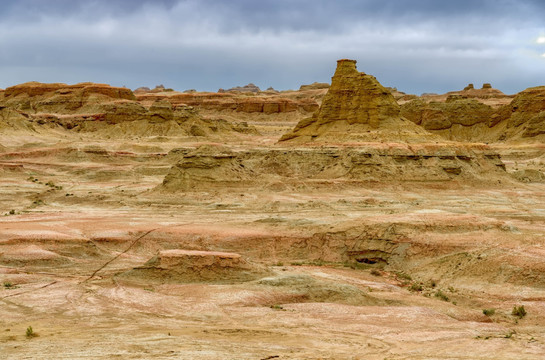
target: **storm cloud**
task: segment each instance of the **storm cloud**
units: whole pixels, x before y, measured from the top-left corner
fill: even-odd
[[[59,82],[71,83],[91,81],[133,88],[160,84],[177,89],[215,90],[253,82],[264,89],[270,86],[279,89],[298,88],[300,84],[316,81],[329,81],[338,58],[358,59],[358,70],[375,75],[383,84],[411,93],[442,92],[463,88],[468,83],[481,84],[486,81],[507,93],[515,93],[528,87],[545,84],[545,4],[540,1],[512,1],[508,0],[440,2],[436,1],[320,0],[229,0],[110,0],[106,1],[32,0],[0,0],[0,84],[2,88],[26,81]]]

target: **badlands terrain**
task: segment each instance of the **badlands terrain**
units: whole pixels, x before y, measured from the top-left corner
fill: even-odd
[[[331,84],[314,83],[293,91],[260,90],[253,85],[210,93],[141,88],[134,91],[89,82],[76,85],[29,83],[0,90],[0,359],[526,359],[545,358],[545,87],[534,87],[509,96],[487,84],[444,94],[409,95],[381,85],[373,76],[357,71],[355,60],[339,60]]]

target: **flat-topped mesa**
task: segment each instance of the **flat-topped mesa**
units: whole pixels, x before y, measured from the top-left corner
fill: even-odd
[[[49,94],[51,96],[56,92],[61,95],[70,95],[74,94],[81,97],[85,97],[91,95],[91,94],[102,95],[115,99],[135,100],[134,95],[130,89],[111,86],[107,84],[99,84],[87,82],[70,85],[59,83],[50,83],[29,82],[9,87],[5,91],[5,98],[14,98],[23,95],[30,97],[35,97]]]
[[[400,113],[400,107],[389,90],[384,87],[372,76],[356,70],[356,60],[342,59],[337,61],[337,67],[329,89],[323,100],[321,107],[312,117],[303,120],[290,132],[284,135],[280,141],[295,139],[306,142],[325,137],[334,141],[351,141],[404,140],[411,138],[425,138],[431,136],[426,131],[401,118]]]

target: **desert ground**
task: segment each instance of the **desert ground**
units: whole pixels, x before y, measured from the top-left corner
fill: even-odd
[[[214,93],[183,93],[160,88],[135,91],[103,85],[23,84],[0,91],[0,358],[8,359],[543,359],[545,355],[545,113],[545,86],[510,96],[488,86],[439,95],[415,96],[382,87],[375,78],[356,71],[355,62],[340,60],[331,84],[313,84],[291,92],[255,91],[252,87]]]

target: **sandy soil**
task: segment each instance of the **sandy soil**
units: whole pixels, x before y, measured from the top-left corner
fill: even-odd
[[[5,359],[86,358],[173,359],[542,359],[545,352],[545,244],[545,187],[544,183],[475,184],[445,183],[364,183],[350,186],[332,183],[330,187],[290,189],[260,188],[246,189],[212,188],[208,191],[167,193],[156,190],[176,160],[170,149],[197,145],[180,139],[97,142],[91,139],[68,139],[3,137],[4,152],[0,154],[0,317],[0,354]],[[217,278],[190,281],[130,271],[144,266],[162,251],[174,249],[236,253],[261,275],[248,280],[225,279],[219,268]],[[509,171],[535,164],[526,148],[525,154],[512,154],[507,163]],[[272,146],[273,138],[256,136],[247,142],[232,143],[232,147]],[[521,319],[511,314],[513,307],[523,305],[528,314]],[[30,325],[38,337],[24,335]],[[483,315],[483,309],[495,309],[493,315]],[[153,269],[167,274],[172,268]]]

